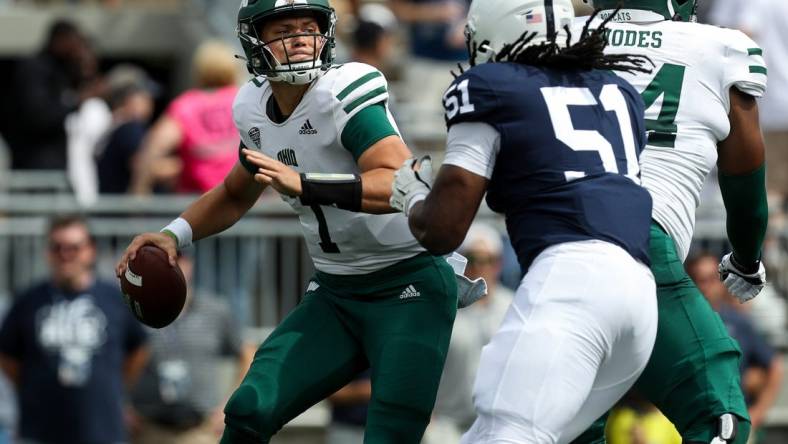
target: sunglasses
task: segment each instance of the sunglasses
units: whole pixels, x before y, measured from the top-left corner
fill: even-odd
[[[65,254],[74,253],[78,252],[90,244],[87,240],[79,243],[74,243],[52,242],[49,245],[49,251],[56,254]]]
[[[483,266],[495,264],[498,260],[496,257],[488,255],[481,255],[467,254],[466,256],[469,266]]]

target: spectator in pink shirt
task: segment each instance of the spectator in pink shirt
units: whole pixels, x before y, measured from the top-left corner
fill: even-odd
[[[132,191],[136,194],[150,194],[156,185],[183,193],[202,194],[220,183],[236,162],[239,137],[232,118],[232,105],[237,91],[238,67],[231,48],[222,43],[208,41],[198,48],[194,57],[193,67],[196,77],[196,87],[184,92],[171,103],[165,113],[156,123],[147,137],[135,167]]]

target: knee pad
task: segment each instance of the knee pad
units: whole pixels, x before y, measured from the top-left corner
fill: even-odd
[[[267,442],[281,427],[273,411],[273,406],[263,400],[255,387],[248,384],[242,384],[233,394],[228,401],[224,409],[226,425],[233,429],[235,434],[247,436],[258,442]]]

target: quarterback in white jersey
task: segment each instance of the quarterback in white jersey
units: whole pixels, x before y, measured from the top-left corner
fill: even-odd
[[[226,426],[221,444],[266,443],[286,423],[317,402],[337,391],[369,367],[373,384],[365,435],[366,442],[417,444],[429,422],[457,308],[457,286],[452,268],[444,258],[427,253],[409,232],[406,217],[390,208],[389,199],[394,172],[410,155],[387,108],[387,84],[380,71],[360,63],[333,65],[335,15],[327,0],[244,0],[238,14],[238,33],[253,79],[240,90],[232,112],[241,137],[240,160],[222,184],[201,197],[161,233],[148,233],[135,237],[117,267],[119,277],[142,244],[156,244],[174,258],[176,249],[232,226],[257,200],[265,187],[273,187],[297,211],[308,247],[317,269],[300,304],[283,320],[261,346],[242,383],[224,408]]]
[[[695,23],[696,0],[575,0],[601,9],[588,24],[588,17],[576,21],[572,34],[580,35],[587,25],[591,31],[606,22],[607,55],[631,54],[645,56],[654,63],[651,74],[617,72],[637,89],[644,101],[648,141],[641,157],[642,183],[653,198],[650,256],[657,287],[659,322],[657,339],[648,365],[635,386],[669,418],[687,443],[745,443],[751,427],[757,427],[763,418],[750,418],[741,392],[738,365],[740,350],[682,267],[694,232],[694,216],[705,177],[716,164],[727,213],[727,232],[733,251],[723,257],[719,267],[720,275],[731,292],[742,302],[751,299],[764,287],[765,275],[760,256],[767,220],[764,148],[759,126],[756,99],[766,92],[767,70],[759,46],[741,32]],[[603,443],[604,419],[578,439],[576,443]]]
[[[363,153],[355,151],[365,147],[367,141],[357,139],[369,136],[359,125],[378,124],[367,116],[372,111],[368,111],[358,119],[352,119],[371,105],[378,105],[379,110],[368,116],[379,118],[384,117],[390,128],[396,130],[396,125],[386,106],[388,96],[386,81],[382,74],[371,66],[359,63],[350,63],[332,67],[314,81],[290,116],[282,123],[275,122],[266,114],[266,109],[274,106],[271,84],[268,80],[255,79],[240,89],[234,107],[234,118],[244,145],[311,177],[322,180],[353,180],[354,175],[363,173],[357,161]],[[304,205],[299,199],[282,192],[283,197],[298,214],[310,254],[318,270],[334,274],[355,274],[376,271],[424,251],[407,228],[407,219],[398,214],[372,216],[331,206]],[[255,174],[258,167],[244,160],[244,164]],[[335,175],[310,174],[314,172],[331,172]]]

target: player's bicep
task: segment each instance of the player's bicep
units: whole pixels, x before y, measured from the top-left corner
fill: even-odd
[[[395,170],[399,168],[406,159],[412,157],[412,153],[398,135],[389,135],[371,145],[358,159],[359,169],[363,172],[381,168]]]
[[[718,144],[718,166],[720,173],[728,175],[740,175],[747,174],[761,167],[765,160],[765,149],[760,127],[757,102],[753,96],[739,91],[736,87],[730,89],[730,131],[728,137]]]

